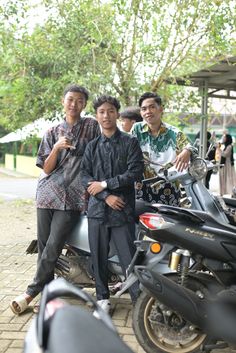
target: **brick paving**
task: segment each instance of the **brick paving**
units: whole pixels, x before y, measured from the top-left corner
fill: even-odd
[[[26,255],[25,250],[29,242],[23,244],[5,245],[0,245],[0,353],[22,353],[25,336],[33,317],[32,306],[26,312],[19,316],[14,315],[9,307],[9,302],[16,296],[24,291],[27,285],[32,279],[35,271],[36,255]],[[112,308],[112,320],[122,338],[135,353],[146,353],[139,345],[134,335],[132,328],[132,319],[131,314],[132,308],[129,295],[125,295],[121,298],[111,298]],[[217,353],[235,353],[236,351],[231,349],[217,350],[211,351]],[[87,288],[90,294],[94,295],[94,288]],[[35,304],[39,298],[38,296],[31,304]]]
[[[3,232],[1,235],[5,245],[0,245],[0,353],[22,353],[25,336],[34,314],[30,308],[26,312],[19,316],[15,316],[9,307],[9,302],[16,296],[24,292],[27,285],[32,279],[35,272],[36,260],[36,255],[26,255],[25,250],[30,241],[26,241],[27,235],[25,233],[25,241],[20,244],[10,243],[5,239],[7,232]],[[128,294],[121,297],[123,298],[111,298],[112,306],[114,309],[112,312],[112,319],[121,337],[130,347],[136,353],[145,353],[143,349],[138,344],[132,329],[131,305]],[[236,350],[228,349],[223,350],[214,350],[213,353],[236,353]],[[92,294],[94,294],[94,289],[87,289]],[[36,298],[32,304],[33,304],[40,298]]]
[[[26,255],[25,250],[29,242],[23,244],[5,245],[0,245],[0,330],[0,353],[22,353],[23,346],[25,335],[28,329],[34,314],[32,312],[31,308],[21,315],[19,316],[14,315],[9,307],[9,303],[16,295],[23,293],[27,285],[32,279],[35,271],[36,255]],[[125,295],[121,298],[111,298],[112,306],[114,309],[112,312],[112,319],[121,337],[130,347],[135,353],[144,353],[144,351],[138,344],[133,332],[131,314],[132,306],[128,295]],[[94,289],[88,289],[89,294],[94,294]],[[39,297],[34,300],[33,305],[39,298]]]

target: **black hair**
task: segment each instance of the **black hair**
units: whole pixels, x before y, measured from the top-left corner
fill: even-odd
[[[232,145],[233,141],[232,136],[229,134],[225,134],[226,139],[224,143],[223,141],[224,147],[224,151],[226,150],[227,146]],[[233,167],[234,163],[233,148],[232,149],[231,152],[230,160],[231,158],[231,164]],[[226,158],[222,156],[221,159],[220,163],[223,164],[225,164]]]
[[[137,107],[129,107],[125,109],[125,110],[120,113],[120,117],[123,118],[129,119],[131,120],[135,120],[137,122],[141,122],[143,120],[140,113],[140,109]]]
[[[225,150],[227,146],[232,144],[233,142],[232,136],[229,134],[225,134],[225,138],[226,138],[225,142],[222,143],[225,145]]]
[[[139,99],[139,107],[141,107],[143,101],[150,98],[153,98],[158,105],[161,106],[162,104],[162,100],[160,96],[155,93],[151,92],[145,92]]]
[[[207,140],[209,141],[211,138],[211,134],[208,130],[207,132]],[[195,139],[196,139],[200,138],[200,131],[196,134]]]
[[[120,108],[120,104],[119,100],[114,97],[107,95],[102,95],[94,100],[93,103],[94,110],[97,111],[97,110],[102,104],[107,103],[113,105],[116,109],[118,112]]]
[[[89,98],[89,94],[88,90],[84,87],[77,84],[70,84],[66,86],[63,93],[64,98],[65,96],[68,92],[78,92],[84,95],[86,101],[86,103]]]

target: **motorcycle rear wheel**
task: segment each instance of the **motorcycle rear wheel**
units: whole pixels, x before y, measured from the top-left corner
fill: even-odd
[[[170,309],[169,310],[169,317],[163,314],[163,312],[169,309],[165,306],[165,307],[155,298],[145,292],[142,292],[139,297],[135,305],[133,312],[133,329],[138,342],[147,353],[193,353],[202,352],[202,346],[209,344],[213,344],[214,340],[199,330],[193,329],[193,325],[185,320],[177,313]],[[199,282],[193,279],[189,279],[188,287],[194,291],[199,290],[203,291],[203,288],[199,288]],[[164,309],[162,313],[162,308]],[[206,291],[205,286],[204,289]]]

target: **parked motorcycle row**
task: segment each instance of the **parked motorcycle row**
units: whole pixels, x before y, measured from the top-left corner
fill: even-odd
[[[143,181],[153,186],[164,181],[179,181],[185,190],[186,197],[183,201],[183,207],[176,207],[164,205],[151,205],[137,201],[137,216],[139,220],[137,227],[136,253],[127,271],[127,277],[124,281],[118,259],[111,244],[109,260],[110,280],[111,285],[123,280],[122,288],[115,294],[120,297],[136,280],[140,282],[141,293],[133,309],[133,329],[139,343],[147,353],[163,352],[170,353],[174,352],[182,353],[211,351],[216,348],[221,348],[236,344],[233,327],[236,323],[235,309],[236,305],[236,219],[235,214],[236,202],[227,206],[223,198],[211,194],[202,181],[208,169],[215,168],[213,164],[202,159],[198,158],[192,162],[187,170],[179,172],[173,167],[167,169],[163,168],[157,177]],[[56,272],[59,277],[63,277],[68,281],[84,287],[93,284],[93,272],[88,241],[87,226],[87,218],[84,214],[70,236],[57,264]],[[28,252],[34,252],[32,245]]]

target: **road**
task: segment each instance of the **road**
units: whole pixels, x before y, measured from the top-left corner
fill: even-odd
[[[8,176],[2,173],[0,173],[0,199],[6,200],[23,199],[34,199],[35,197],[36,188],[37,184],[37,178],[23,178],[11,176]]]
[[[37,182],[37,178],[24,177],[17,175],[8,175],[0,171],[0,199],[6,200],[23,199],[34,199],[36,190]],[[217,194],[219,193],[219,177],[217,173],[217,175],[213,174],[210,181],[210,191]]]

